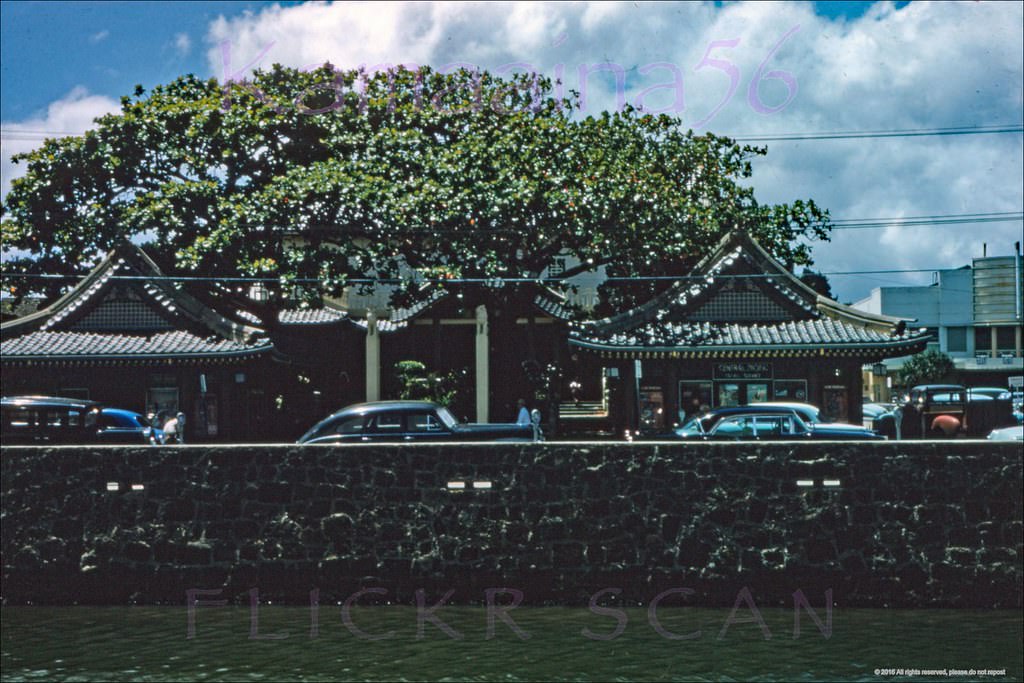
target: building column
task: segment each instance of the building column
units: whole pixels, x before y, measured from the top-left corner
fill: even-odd
[[[998,349],[997,336],[997,328],[994,326],[989,328],[990,330],[991,347],[991,351],[990,356],[995,359],[999,357]]]
[[[375,401],[380,400],[380,345],[376,314],[372,311],[367,314],[367,328],[365,344],[366,378],[366,401]]]
[[[489,336],[487,308],[483,305],[478,305],[476,309],[475,358],[475,378],[476,422],[487,422],[489,418]]]

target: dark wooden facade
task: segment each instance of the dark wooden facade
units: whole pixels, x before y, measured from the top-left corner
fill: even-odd
[[[542,410],[549,434],[559,431],[559,412],[578,433],[600,423],[614,431],[669,428],[700,408],[775,400],[814,403],[835,420],[860,422],[863,364],[924,350],[928,335],[906,331],[897,319],[864,313],[815,294],[744,234],[729,234],[692,272],[646,304],[608,319],[578,323],[556,293],[535,285],[519,285],[511,306],[489,307],[479,289],[453,293],[440,290],[414,306],[354,316],[339,307],[277,311],[273,321],[264,321],[245,310],[215,311],[167,279],[139,248],[125,242],[72,291],[51,306],[2,325],[3,394],[76,395],[144,413],[185,411],[188,439],[202,441],[291,441],[328,413],[353,402],[399,397],[393,369],[398,361],[417,360],[436,373],[464,370],[466,382],[455,406],[461,417],[476,421],[514,421],[518,398]],[[571,419],[564,414],[582,402],[602,416],[598,422]]]
[[[2,325],[2,388],[4,395],[51,395],[87,398],[141,413],[172,416],[182,411],[186,417],[186,439],[190,441],[259,440],[270,438],[274,432],[270,412],[272,400],[268,390],[277,377],[272,345],[264,330],[221,315],[163,278],[163,273],[140,249],[125,241],[71,291],[46,308]]]
[[[325,415],[350,403],[399,397],[393,369],[399,361],[418,360],[436,373],[464,370],[467,382],[458,399],[461,416],[469,420],[514,421],[516,400],[523,397],[550,417],[557,413],[548,399],[539,406],[537,382],[523,367],[528,362],[539,368],[557,362],[565,345],[567,312],[552,292],[534,287],[522,293],[520,307],[490,313],[470,292],[466,297],[441,291],[414,306],[356,318],[337,307],[279,310],[269,322],[246,310],[215,310],[169,279],[139,248],[125,241],[67,295],[45,308],[2,325],[3,395],[50,395],[89,398],[114,407],[167,416],[185,412],[187,441],[292,441]]]
[[[672,427],[697,410],[770,401],[803,402],[819,405],[825,415],[838,421],[861,422],[862,364],[923,351],[929,337],[920,331],[908,333],[899,319],[865,313],[842,305],[811,290],[746,235],[738,232],[727,235],[692,273],[649,302],[612,318],[578,325],[570,333],[569,343],[587,357],[591,375],[603,374],[611,383],[611,417],[617,429],[661,431]]]

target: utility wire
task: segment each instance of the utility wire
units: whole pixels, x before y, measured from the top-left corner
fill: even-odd
[[[1024,132],[1024,124],[990,124],[979,126],[965,126],[938,128],[897,129],[868,131],[843,131],[808,133],[788,133],[734,136],[730,138],[738,142],[847,139],[905,137],[937,136],[1017,133]],[[0,136],[12,139],[39,139],[56,136],[80,135],[85,133],[79,132],[18,129],[0,129]]]
[[[830,221],[833,230],[868,229],[895,227],[908,227],[932,225],[946,225],[970,223],[983,223],[1016,222],[1024,221],[1024,212],[1000,212],[996,213],[961,214],[860,219],[834,219]]]
[[[848,131],[813,133],[788,133],[731,137],[737,142],[762,141],[822,140],[905,137],[938,136],[1015,133],[1024,132],[1024,126],[1017,124],[970,127],[932,128],[893,130],[865,131]]]
[[[830,219],[830,225],[833,230],[897,227],[909,227],[927,225],[944,225],[968,223],[984,223],[1024,221],[1024,212],[994,212],[990,213],[956,214],[882,218],[844,219]],[[522,234],[523,228],[444,226],[446,227],[412,228],[401,230],[401,236],[451,234],[456,233],[466,235],[478,234],[483,235]],[[277,231],[291,231],[298,234],[304,231],[312,231],[332,233],[343,233],[345,226],[322,224],[310,224],[299,227],[276,228]],[[364,233],[377,233],[388,230],[387,226],[375,225]]]
[[[346,279],[342,282],[347,285],[380,284],[481,284],[498,288],[506,283],[566,284],[567,278],[557,277],[428,278],[410,277],[406,278],[358,278]],[[113,280],[153,282],[157,281],[176,282],[202,282],[248,284],[271,283],[302,284],[321,284],[325,278],[297,278],[286,280],[280,277],[265,277],[163,276],[113,275],[106,278]],[[686,275],[641,276],[610,276],[603,278],[602,282],[694,281],[776,279],[784,277],[778,274],[724,274],[712,276]],[[891,274],[930,273],[948,269],[929,268],[925,269],[897,269],[821,272],[814,275],[837,276]],[[68,280],[81,279],[85,275],[77,275],[22,273],[3,273],[4,277],[32,279]]]

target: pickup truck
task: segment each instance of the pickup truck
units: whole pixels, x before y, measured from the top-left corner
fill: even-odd
[[[384,442],[468,441],[519,441],[524,442],[540,440],[540,431],[537,418],[532,425],[508,424],[460,424],[448,409],[428,401],[379,401],[352,405],[338,411],[317,423],[298,440],[298,444],[338,444]]]

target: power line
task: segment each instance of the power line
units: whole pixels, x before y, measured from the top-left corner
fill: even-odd
[[[528,283],[545,284],[566,284],[570,278],[554,277],[497,277],[483,278],[479,277],[431,278],[416,277],[402,278],[359,278],[345,279],[342,284],[351,285],[374,284],[481,284],[488,286],[499,287],[508,284]],[[325,278],[304,278],[284,279],[280,277],[179,276],[175,275],[151,276],[131,275],[113,275],[106,278],[112,280],[154,282],[200,282],[242,284],[276,283],[295,284],[321,284]],[[775,279],[782,277],[778,274],[724,274],[712,276],[690,275],[636,276],[606,276],[601,282],[709,281],[728,279],[740,280]],[[840,276],[887,274],[931,273],[947,269],[937,268],[919,269],[893,269],[823,272],[815,275]],[[86,275],[70,275],[51,273],[4,273],[3,277],[31,279],[68,280],[80,279]]]
[[[738,142],[762,141],[817,140],[904,137],[939,136],[1016,133],[1024,132],[1024,124],[989,124],[978,126],[964,126],[937,128],[894,129],[884,130],[816,132],[812,133],[788,133],[734,136],[730,138]],[[0,135],[12,139],[41,139],[54,136],[82,135],[84,132],[19,129],[0,129]]]
[[[811,133],[786,133],[731,137],[737,142],[760,141],[821,140],[876,138],[909,137],[1016,133],[1024,132],[1024,126],[1016,124],[965,127],[904,129],[869,131],[846,131]]]
[[[870,229],[894,227],[909,227],[931,225],[946,225],[970,223],[982,223],[1015,222],[1024,221],[1024,212],[999,212],[995,213],[960,214],[882,218],[856,219],[835,219],[830,221],[833,230],[864,229]]]

